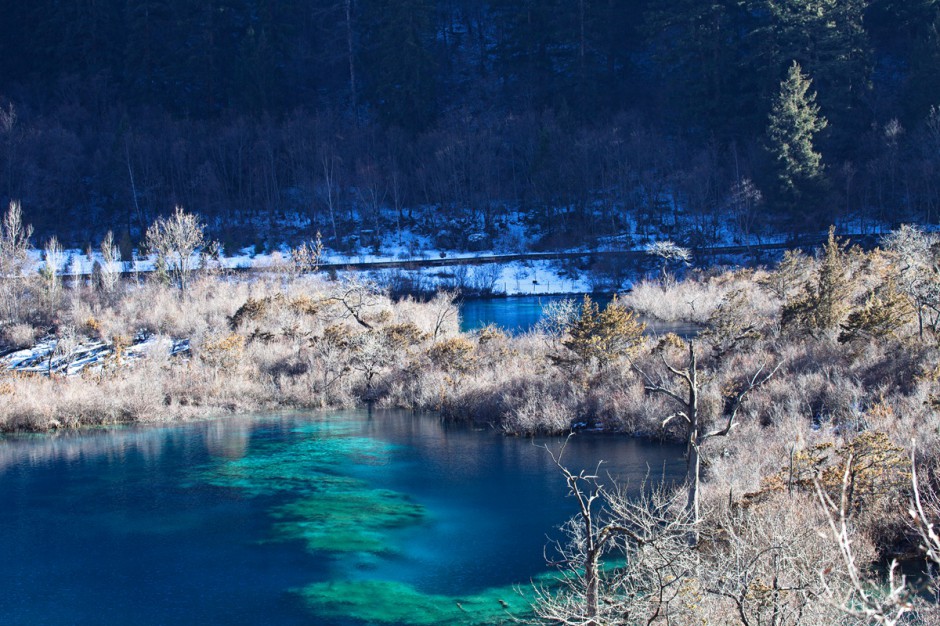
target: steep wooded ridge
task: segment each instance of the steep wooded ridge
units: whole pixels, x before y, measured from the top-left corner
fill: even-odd
[[[406,228],[430,236],[437,248],[517,249],[516,241],[500,240],[505,222],[522,217],[538,249],[594,242],[605,236],[662,234],[692,244],[777,231],[793,233],[851,221],[855,230],[907,221],[933,223],[938,219],[940,154],[940,3],[935,0],[580,0],[576,2],[513,0],[315,0],[311,2],[256,0],[107,0],[67,2],[2,0],[0,27],[0,207],[19,200],[41,239],[53,234],[73,246],[99,241],[109,227],[126,249],[141,239],[148,224],[179,205],[202,216],[225,247],[298,241],[320,230],[331,249],[348,248]]]

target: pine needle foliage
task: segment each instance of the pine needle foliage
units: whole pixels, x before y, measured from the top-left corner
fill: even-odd
[[[863,306],[850,314],[845,323],[841,325],[842,331],[839,337],[840,343],[846,343],[858,338],[868,337],[882,339],[898,335],[899,331],[911,320],[914,314],[914,308],[909,300],[898,288],[894,281],[889,280],[877,289],[870,292]]]
[[[634,354],[640,347],[646,325],[637,319],[636,314],[625,307],[616,297],[601,311],[597,303],[586,295],[583,300],[579,317],[571,325],[568,338],[562,343],[584,361],[595,361],[599,364],[605,364],[622,357]]]
[[[820,113],[820,108],[816,101],[816,92],[810,92],[812,80],[804,74],[800,65],[795,60],[780,85],[780,90],[772,108],[767,134],[767,148],[776,165],[779,204],[792,212],[810,200],[821,184],[824,170],[821,153],[816,150],[814,143],[817,134],[827,127],[828,122]]]
[[[801,329],[811,334],[836,328],[841,322],[850,309],[852,292],[851,271],[846,244],[836,237],[834,228],[830,228],[827,242],[823,248],[821,260],[813,278],[805,284],[801,293],[783,306],[782,321],[784,327]]]

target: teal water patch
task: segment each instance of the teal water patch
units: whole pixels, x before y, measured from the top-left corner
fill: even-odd
[[[276,521],[271,529],[274,541],[300,540],[311,552],[385,554],[398,552],[388,537],[389,531],[421,523],[425,515],[425,509],[403,494],[388,490],[373,488],[367,481],[345,474],[365,468],[382,469],[390,465],[395,446],[366,437],[355,436],[356,424],[315,421],[290,430],[291,440],[276,442],[262,442],[251,446],[243,458],[223,460],[200,472],[201,481],[214,486],[236,489],[250,497],[285,495],[297,499],[275,506],[268,512]]]
[[[274,535],[283,540],[302,540],[310,551],[337,552],[363,552],[375,554],[389,554],[399,552],[398,548],[389,541],[388,531],[422,523],[425,515],[425,509],[402,494],[382,489],[369,489],[366,484],[350,481],[345,488],[323,492],[276,508],[271,514],[280,521],[274,525]]]
[[[214,486],[238,488],[250,496],[270,495],[295,492],[323,491],[336,481],[342,482],[352,480],[338,475],[340,471],[353,466],[379,466],[388,464],[394,446],[363,437],[337,436],[332,432],[325,436],[319,427],[294,431],[310,438],[273,444],[267,443],[252,447],[243,458],[226,460],[210,468],[201,475],[203,481]]]
[[[520,589],[509,587],[492,588],[470,596],[451,596],[423,593],[408,584],[389,581],[338,581],[309,585],[301,591],[304,600],[316,614],[326,618],[351,618],[369,624],[387,624],[415,626],[492,626],[525,623],[532,617],[529,599],[523,596]]]

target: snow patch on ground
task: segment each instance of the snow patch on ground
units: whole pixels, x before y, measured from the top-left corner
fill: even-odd
[[[29,348],[15,351],[0,358],[0,371],[47,376],[54,374],[72,377],[85,371],[97,371],[108,365],[127,366],[151,354],[154,350],[165,349],[171,357],[189,352],[189,339],[175,340],[165,347],[161,346],[155,335],[141,333],[135,337],[134,342],[121,351],[120,364],[116,356],[115,346],[106,342],[87,339],[68,347],[62,340],[54,337],[45,338]]]

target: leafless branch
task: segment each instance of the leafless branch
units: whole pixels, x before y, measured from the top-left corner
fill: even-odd
[[[883,626],[897,626],[905,614],[913,610],[905,576],[898,574],[898,562],[893,560],[889,570],[887,586],[883,594],[875,595],[867,581],[863,581],[852,547],[852,537],[846,516],[852,459],[850,454],[845,463],[840,499],[838,505],[824,490],[818,480],[814,480],[817,496],[826,516],[831,533],[844,565],[850,583],[847,592],[839,595],[829,584],[826,571],[819,572],[821,583],[830,602],[845,614],[872,621]]]

